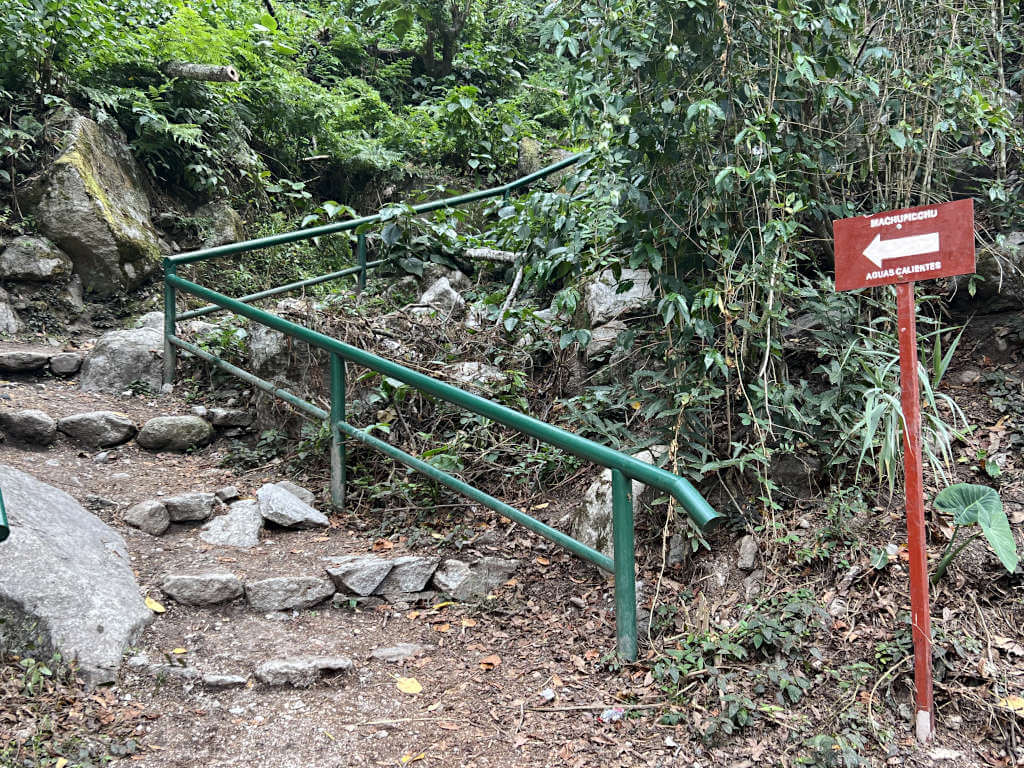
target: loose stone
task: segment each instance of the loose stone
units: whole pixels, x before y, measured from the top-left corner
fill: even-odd
[[[166,531],[170,523],[170,517],[164,504],[156,500],[146,500],[131,507],[123,514],[123,520],[127,524],[153,536],[159,536]]]
[[[243,585],[239,578],[230,572],[222,571],[196,574],[169,574],[164,577],[161,588],[164,593],[179,603],[195,606],[209,606],[227,602],[241,596],[243,592]]]
[[[335,588],[331,581],[317,577],[307,576],[287,576],[264,579],[247,583],[245,587],[246,598],[251,608],[257,611],[265,612],[309,608],[330,598],[335,593]]]

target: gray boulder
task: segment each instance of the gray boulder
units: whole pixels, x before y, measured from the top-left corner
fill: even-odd
[[[208,519],[212,513],[216,498],[214,494],[203,492],[190,492],[160,499],[168,511],[171,522],[199,521]]]
[[[738,548],[739,553],[738,555],[737,566],[740,570],[751,571],[755,569],[759,551],[758,543],[754,536],[748,534],[741,539]]]
[[[570,536],[608,556],[613,556],[612,493],[612,483],[611,470],[605,469],[584,493],[583,503],[570,515]],[[633,455],[638,460],[657,465],[659,460],[667,451],[666,446],[656,446]],[[643,483],[633,480],[631,484],[631,496],[636,507],[653,496]]]
[[[232,504],[227,514],[213,518],[200,529],[199,537],[205,542],[215,546],[226,546],[242,548],[253,548],[259,544],[259,534],[263,526],[263,520],[256,501],[244,500]]]
[[[302,501],[307,504],[312,505],[316,498],[314,493],[303,487],[289,480],[276,482],[277,486],[287,491]]]
[[[164,313],[159,311],[152,311],[144,314],[137,319],[133,327],[137,329],[142,328],[147,328],[156,330],[162,333],[164,329]]]
[[[401,643],[394,646],[376,648],[371,652],[370,657],[381,661],[397,663],[411,659],[423,654],[425,649],[422,645],[411,643]]]
[[[151,223],[149,202],[140,182],[140,174],[124,137],[109,135],[94,121],[78,115],[73,121],[59,156],[22,198],[23,207],[34,216],[39,229],[69,255],[87,290],[108,297],[136,287],[158,268],[162,254],[158,236]]]
[[[51,371],[54,375],[61,376],[69,376],[78,372],[81,367],[83,360],[82,354],[75,352],[61,352],[50,358],[49,363]]]
[[[619,334],[627,330],[628,326],[624,321],[613,320],[592,330],[591,339],[586,348],[586,356],[588,360],[592,360],[615,348]]]
[[[265,484],[257,492],[257,496],[260,512],[263,518],[278,525],[291,528],[301,528],[324,527],[330,525],[327,517],[295,496],[290,492],[276,484]]]
[[[611,270],[604,271],[584,285],[584,298],[586,310],[592,327],[601,325],[620,316],[630,314],[642,308],[655,297],[653,289],[649,286],[650,272],[646,270],[621,269],[621,280],[616,280]],[[619,293],[619,290],[626,281],[632,281],[632,287]]]
[[[239,408],[221,408],[217,407],[209,409],[208,415],[210,420],[215,427],[227,428],[232,427],[247,427],[251,425],[253,421],[253,416],[248,410]]]
[[[30,444],[43,446],[52,444],[56,436],[57,424],[47,413],[34,409],[0,412],[0,428],[7,436]]]
[[[158,500],[147,500],[131,506],[123,515],[123,521],[128,525],[154,536],[160,536],[166,531],[170,524],[170,517],[166,507]]]
[[[21,321],[11,303],[8,293],[2,288],[0,288],[0,335],[15,335],[21,330]]]
[[[240,216],[226,201],[218,200],[206,204],[195,210],[194,215],[199,224],[200,233],[203,239],[203,247],[207,248],[230,243],[238,242],[246,239],[244,224]]]
[[[138,444],[145,449],[153,451],[172,451],[183,452],[209,443],[215,434],[213,428],[206,420],[190,415],[154,417],[144,424],[137,437]]]
[[[0,480],[13,533],[0,547],[0,614],[6,615],[0,626],[0,633],[8,647],[17,647],[41,636],[44,648],[33,652],[61,651],[65,658],[78,660],[80,674],[89,685],[114,681],[125,647],[133,643],[153,617],[140,596],[127,549],[121,536],[79,505],[72,497],[15,469],[0,464]]]
[[[17,238],[5,249],[0,254],[0,279],[38,281],[52,280],[70,275],[72,270],[71,260],[47,238],[24,236]]]
[[[318,577],[306,576],[284,576],[249,582],[245,585],[246,600],[253,609],[262,612],[266,612],[310,608],[328,599],[336,592],[332,581]]]
[[[57,429],[74,440],[88,447],[99,448],[115,446],[130,440],[136,433],[136,426],[126,414],[110,411],[95,411],[68,416],[57,421]]]
[[[392,566],[391,561],[371,555],[350,555],[328,559],[332,564],[326,570],[338,589],[361,596],[366,596],[374,593],[391,570]]]
[[[108,331],[99,340],[82,365],[80,384],[83,391],[97,391],[122,392],[135,382],[143,382],[151,391],[159,392],[162,385],[163,335],[158,331],[151,328]]]
[[[509,580],[518,566],[518,560],[493,557],[485,557],[473,565],[457,559],[449,559],[442,561],[432,576],[432,581],[434,588],[449,595],[457,600],[466,600],[485,596],[492,590]]]
[[[465,306],[465,300],[452,286],[447,277],[441,277],[432,284],[421,296],[418,302],[419,306],[413,310],[414,314],[425,314],[435,310],[446,316],[454,315],[462,311]]]
[[[391,570],[375,590],[375,594],[388,594],[420,592],[424,589],[437,567],[440,559],[436,557],[410,556],[404,556],[391,560]]]
[[[300,656],[266,661],[257,666],[254,673],[257,680],[268,685],[284,685],[288,684],[298,687],[306,687],[314,684],[321,675],[326,673],[347,671],[354,666],[350,658],[338,656]]]
[[[196,606],[210,606],[230,601],[243,595],[243,585],[239,578],[230,572],[219,571],[197,574],[166,574],[160,588],[170,598],[181,604]]]
[[[0,371],[12,373],[22,373],[40,370],[46,367],[52,353],[47,350],[17,347],[8,349],[0,350]]]

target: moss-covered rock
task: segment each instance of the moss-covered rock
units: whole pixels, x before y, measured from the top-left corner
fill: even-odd
[[[150,219],[150,204],[141,184],[139,171],[124,140],[106,133],[96,122],[78,115],[73,121],[64,143],[62,153],[23,196],[23,207],[32,213],[40,230],[70,256],[86,290],[97,295],[114,295],[136,286],[158,268],[162,254],[159,239]]]

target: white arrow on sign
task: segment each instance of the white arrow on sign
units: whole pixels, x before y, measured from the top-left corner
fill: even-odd
[[[919,235],[902,237],[883,241],[880,234],[876,235],[872,242],[864,249],[863,255],[876,266],[880,268],[885,260],[911,257],[940,251],[940,238],[938,232]]]

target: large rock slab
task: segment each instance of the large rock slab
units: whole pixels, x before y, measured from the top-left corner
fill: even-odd
[[[88,292],[109,296],[135,288],[158,268],[162,254],[159,238],[152,225],[150,205],[142,186],[140,173],[124,138],[106,133],[96,122],[78,115],[72,123],[59,156],[22,198],[22,207],[32,214],[40,231],[69,255]]]
[[[141,382],[155,392],[159,392],[162,385],[163,335],[152,327],[111,331],[104,334],[84,362],[81,369],[80,386],[85,391],[122,392],[135,382]]]
[[[332,564],[325,569],[338,589],[342,590],[347,593],[363,596],[372,595],[392,569],[392,561],[370,555],[348,555],[350,556],[333,557],[328,559]]]
[[[0,611],[11,620],[0,623],[0,632],[8,644],[16,646],[25,641],[30,627],[35,624],[46,648],[78,660],[80,674],[89,685],[114,681],[125,647],[133,643],[153,617],[139,593],[125,544],[121,536],[65,493],[8,466],[0,465],[0,481],[13,533],[0,547]]]
[[[246,597],[249,604],[254,610],[265,612],[310,608],[328,599],[336,592],[332,581],[318,577],[308,576],[284,576],[248,582],[245,586]]]
[[[199,536],[206,543],[217,546],[227,546],[241,548],[253,548],[259,544],[259,534],[263,526],[263,519],[256,500],[242,500],[231,505],[227,514],[212,518],[200,531]]]
[[[241,580],[232,573],[225,571],[191,574],[166,574],[160,587],[167,596],[179,603],[195,606],[209,606],[227,602],[242,596],[244,590]]]
[[[72,415],[58,420],[57,429],[74,440],[88,447],[98,448],[116,446],[131,439],[136,433],[136,428],[130,417],[122,413],[110,411],[96,411]]]
[[[138,444],[145,449],[153,451],[170,451],[183,452],[209,443],[214,435],[213,427],[204,419],[191,415],[153,417],[144,424],[137,437]]]
[[[326,673],[347,671],[354,666],[350,658],[338,656],[301,656],[269,660],[258,665],[255,671],[255,678],[266,685],[284,685],[288,684],[298,687],[306,687],[314,684],[321,675]]]
[[[278,525],[291,528],[302,528],[325,527],[329,525],[327,517],[300,499],[291,492],[275,484],[264,484],[257,492],[257,496],[260,512],[263,518]]]
[[[203,247],[207,248],[241,241],[246,239],[245,227],[240,215],[225,200],[215,200],[196,209],[194,213],[203,241]]]
[[[441,277],[432,284],[419,298],[418,305],[413,311],[414,314],[425,314],[435,310],[445,316],[450,316],[460,313],[465,307],[465,300],[452,286],[447,277]]]
[[[38,281],[52,280],[70,275],[72,270],[71,260],[53,243],[46,238],[23,236],[15,239],[0,254],[0,279]]]
[[[53,443],[57,433],[57,424],[49,415],[42,411],[33,409],[0,412],[0,428],[7,436],[30,444],[45,446]]]
[[[584,286],[584,297],[586,310],[592,327],[604,324],[611,320],[637,311],[656,297],[649,283],[651,276],[647,270],[621,269],[621,280],[616,280],[612,270],[605,270]],[[633,283],[628,289],[619,291],[628,282]]]

